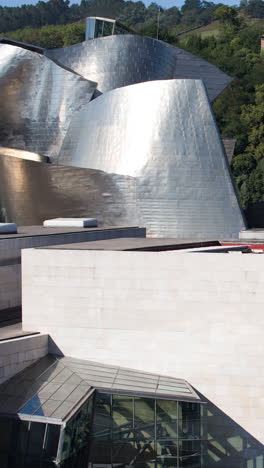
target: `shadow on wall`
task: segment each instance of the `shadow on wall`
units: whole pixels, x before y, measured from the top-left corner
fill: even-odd
[[[203,401],[207,403],[207,436],[208,440],[207,453],[205,463],[205,468],[264,468],[264,445],[253,437],[233,420],[217,407],[196,389],[195,390]]]
[[[51,337],[52,336],[48,335],[48,350],[49,354],[55,355],[56,356],[63,357],[64,355],[60,348],[59,348],[55,342]]]
[[[204,460],[204,468],[264,468],[264,446],[216,406],[196,389],[194,389],[200,397],[202,401],[207,403],[207,413],[205,438],[208,439],[207,449]],[[49,353],[59,356],[64,356],[61,350],[56,344],[53,339],[49,335]]]

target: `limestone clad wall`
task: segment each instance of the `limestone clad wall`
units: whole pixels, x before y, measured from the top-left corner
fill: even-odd
[[[0,239],[0,322],[6,319],[6,310],[12,308],[21,306],[21,250],[29,248],[80,242],[114,238],[119,237],[145,237],[145,229],[129,227],[127,228],[112,228],[101,230],[93,230],[85,229],[79,232],[67,232],[54,235],[52,234],[35,235],[22,237],[4,237]],[[30,226],[27,231],[30,233]]]
[[[65,355],[150,371],[185,379],[230,418],[260,442],[264,443],[264,376],[263,365],[264,343],[263,339],[264,319],[264,255],[230,253],[125,252],[29,249],[23,252],[23,316],[24,328],[49,333],[58,346]]]

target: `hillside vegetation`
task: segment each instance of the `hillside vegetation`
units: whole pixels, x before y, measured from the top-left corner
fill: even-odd
[[[139,33],[157,38],[157,20],[159,16],[159,39],[183,48],[205,59],[214,64],[234,78],[232,83],[214,103],[213,107],[220,131],[223,136],[236,138],[237,142],[232,167],[233,174],[240,196],[242,205],[245,209],[250,202],[264,201],[264,54],[260,54],[260,37],[264,30],[264,2],[260,0],[242,0],[239,8],[215,4],[211,2],[196,0],[187,0],[180,11],[175,7],[165,10],[153,3],[147,8],[140,2],[117,0],[82,0],[81,4],[69,6],[69,0],[50,0],[46,2],[40,2],[35,6],[24,6],[20,8],[0,8],[0,30],[2,34],[15,39],[48,48],[62,47],[83,41],[85,31],[84,16],[95,15],[116,18]],[[181,31],[185,31],[199,25],[203,27],[178,36]],[[19,29],[10,31],[10,24]]]

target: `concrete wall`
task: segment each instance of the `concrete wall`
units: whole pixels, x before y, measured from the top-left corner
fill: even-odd
[[[0,343],[0,384],[7,380],[24,369],[35,361],[46,355],[48,352],[48,335],[36,335],[32,336],[28,336],[20,338],[2,341]]]
[[[211,423],[211,434],[215,433],[219,440],[214,443],[217,466],[263,468],[264,414],[263,328],[264,324],[264,255],[233,253],[227,254],[159,252],[134,252],[35,250],[23,251],[23,323],[26,328],[49,333],[60,349],[66,355],[155,372],[185,379],[213,404],[210,421],[218,421],[217,431],[215,422]],[[232,450],[237,453],[243,462],[221,464],[218,457],[231,457]],[[249,449],[249,439],[254,446],[254,437],[258,440],[254,457]],[[225,449],[219,447],[227,436]],[[234,442],[234,437],[240,437],[239,442]]]
[[[123,229],[105,229],[100,231],[100,229],[92,231],[86,230],[79,232],[73,232],[57,234],[22,237],[8,237],[0,239],[0,322],[7,319],[10,315],[9,309],[21,306],[21,249],[53,245],[91,241],[121,237],[145,237],[145,229],[129,228]],[[28,230],[30,233],[30,226]]]

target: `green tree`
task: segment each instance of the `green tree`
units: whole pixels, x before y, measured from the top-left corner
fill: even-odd
[[[185,2],[181,9],[182,13],[184,13],[189,10],[200,10],[201,8],[201,1],[199,0],[185,0]]]
[[[241,121],[248,130],[248,145],[245,150],[245,152],[253,156],[257,161],[264,158],[264,84],[256,87],[255,103],[242,107],[242,111],[240,119]]]
[[[235,157],[232,162],[232,168],[238,190],[239,190],[242,204],[244,208],[251,202],[264,201],[264,85],[260,85],[256,87],[255,103],[246,106],[242,106],[242,110],[240,118],[241,121],[247,129],[248,135],[248,143],[243,154],[241,154]]]
[[[226,26],[232,26],[236,28],[240,27],[241,25],[241,21],[238,16],[238,11],[236,7],[232,7],[225,5],[221,5],[216,9],[214,13],[214,17],[220,21],[220,23]]]
[[[264,4],[263,0],[249,0],[248,6],[247,9],[248,13],[251,17],[258,18],[264,18]]]
[[[79,23],[75,24],[71,24],[67,25],[64,29],[63,36],[63,45],[64,47],[79,43],[84,41],[85,39],[85,24],[83,23]]]

